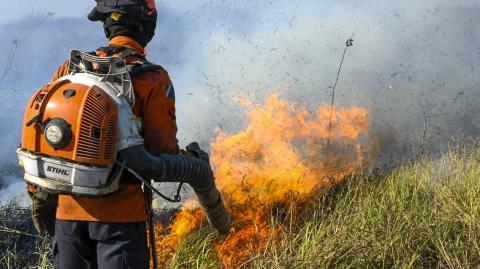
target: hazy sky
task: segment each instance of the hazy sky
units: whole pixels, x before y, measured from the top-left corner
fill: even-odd
[[[93,5],[93,0],[89,1],[83,0],[72,0],[68,1],[62,0],[30,0],[14,1],[0,0],[0,10],[2,10],[2,16],[0,16],[0,23],[4,23],[22,19],[34,14],[42,15],[49,12],[54,12],[56,17],[80,17],[89,11]]]
[[[475,91],[479,71],[480,9],[478,1],[424,0],[414,3],[397,0],[342,0],[338,1],[304,0],[295,1],[239,0],[235,1],[195,0],[191,1],[157,1],[159,17],[157,34],[148,48],[150,59],[164,66],[169,72],[176,87],[181,141],[195,139],[212,140],[214,127],[241,126],[241,108],[232,103],[232,94],[244,94],[260,101],[267,92],[274,90],[302,103],[313,105],[328,102],[329,90],[334,81],[345,40],[352,36],[356,41],[348,53],[339,86],[339,102],[345,104],[362,104],[377,109],[396,109],[380,120],[396,125],[399,121],[410,131],[416,128],[419,106],[427,107],[436,116],[439,112],[434,109],[448,107],[457,114],[458,106],[437,106],[427,103],[438,98],[455,98],[459,93],[462,98]],[[3,99],[0,104],[20,115],[26,101],[33,91],[46,83],[54,69],[66,59],[69,50],[73,48],[92,50],[106,43],[100,23],[89,22],[85,17],[95,1],[29,0],[15,2],[0,0],[0,10],[9,10],[0,17],[0,47],[4,53],[0,55],[0,88],[9,99]],[[15,131],[7,134],[12,140],[19,135],[18,117],[0,117],[0,129],[15,126]],[[5,144],[0,142],[0,149],[12,148],[10,141]],[[427,96],[435,91],[434,99]]]
[[[233,96],[243,95],[262,103],[267,92],[278,92],[284,97],[309,106],[315,106],[328,103],[346,38],[354,37],[354,46],[348,50],[338,87],[337,104],[343,106],[356,105],[367,107],[372,115],[372,136],[381,137],[387,149],[419,140],[424,134],[435,144],[445,143],[451,137],[463,135],[476,136],[480,131],[480,3],[476,0],[425,0],[419,1],[383,0],[276,0],[196,0],[192,1],[156,1],[159,12],[157,34],[148,48],[150,59],[166,68],[171,76],[177,93],[177,112],[180,144],[184,145],[192,140],[199,140],[205,145],[215,137],[215,128],[222,128],[233,132],[243,126],[244,109],[233,101]],[[2,94],[0,105],[5,112],[0,114],[0,165],[15,164],[14,148],[18,145],[24,106],[31,94],[46,83],[57,66],[65,60],[71,48],[93,50],[106,43],[101,24],[90,22],[85,18],[95,1],[36,0],[12,1],[0,0],[0,49],[0,90]]]

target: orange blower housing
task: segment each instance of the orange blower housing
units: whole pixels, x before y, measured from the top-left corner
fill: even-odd
[[[69,74],[48,85],[34,94],[27,105],[23,123],[21,146],[16,150],[25,171],[25,180],[50,192],[72,194],[82,196],[103,196],[118,190],[120,176],[123,171],[122,166],[116,165],[117,151],[133,146],[143,144],[143,139],[139,134],[131,107],[134,102],[134,92],[125,60],[117,57],[98,57],[73,49],[70,60]]]
[[[70,161],[81,164],[101,166],[106,166],[114,162],[115,154],[115,144],[117,125],[117,108],[114,102],[107,94],[97,87],[73,83],[68,80],[61,80],[53,83],[38,91],[31,99],[26,108],[22,133],[21,147],[28,151],[47,156]],[[54,119],[63,119],[67,124],[65,132],[71,132],[70,136],[62,139],[69,139],[64,146],[58,147],[49,142],[46,136],[48,123]]]

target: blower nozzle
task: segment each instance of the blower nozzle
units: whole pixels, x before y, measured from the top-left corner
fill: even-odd
[[[206,214],[209,223],[213,228],[217,230],[219,234],[225,234],[229,233],[231,224],[230,216],[228,214],[223,201],[220,194],[215,185],[214,185],[208,191],[202,192],[195,191],[200,203]]]

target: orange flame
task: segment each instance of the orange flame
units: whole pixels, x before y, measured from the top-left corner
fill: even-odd
[[[214,248],[222,264],[228,267],[237,265],[264,248],[270,234],[276,233],[270,229],[269,218],[271,207],[278,205],[287,205],[292,197],[308,198],[320,187],[337,182],[360,167],[364,160],[359,136],[368,130],[369,121],[367,110],[360,108],[343,109],[320,106],[313,114],[305,107],[299,107],[281,99],[273,93],[267,99],[266,106],[249,106],[247,127],[244,131],[231,135],[219,130],[216,140],[212,145],[211,163],[217,178],[216,182],[232,215],[233,229],[228,237],[217,240]],[[169,241],[172,251],[183,236],[195,230],[205,221],[201,211],[184,205],[184,210],[180,211],[171,226],[171,233],[162,239],[161,245]],[[330,115],[331,111],[333,116],[330,129]],[[173,237],[175,242],[171,243]]]

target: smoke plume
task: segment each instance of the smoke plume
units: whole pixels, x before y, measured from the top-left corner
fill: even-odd
[[[357,106],[367,108],[371,117],[370,134],[372,149],[383,161],[395,158],[410,158],[429,149],[438,149],[450,143],[461,143],[473,141],[479,132],[480,93],[479,89],[480,37],[480,6],[474,1],[425,0],[414,4],[398,0],[378,1],[317,1],[313,0],[291,1],[266,1],[262,0],[222,1],[197,0],[193,1],[157,1],[159,16],[157,35],[148,48],[150,60],[160,64],[168,70],[176,89],[179,132],[178,137],[182,146],[195,139],[207,148],[215,137],[215,129],[233,133],[245,127],[245,110],[238,100],[252,100],[261,104],[272,90],[282,97],[314,109],[331,101],[332,87],[335,81],[345,43],[348,38],[354,39],[353,46],[347,50],[336,90],[335,105],[341,107]],[[75,5],[82,14],[65,14],[65,2],[45,1],[41,9],[24,11],[12,9],[20,15],[0,21],[0,36],[2,52],[0,56],[0,107],[4,110],[0,115],[0,167],[11,167],[16,165],[15,149],[19,142],[24,107],[30,95],[37,89],[47,83],[56,67],[67,59],[70,48],[93,50],[106,43],[101,24],[89,22],[85,17],[93,1]],[[0,0],[0,6],[6,5],[7,0]]]

